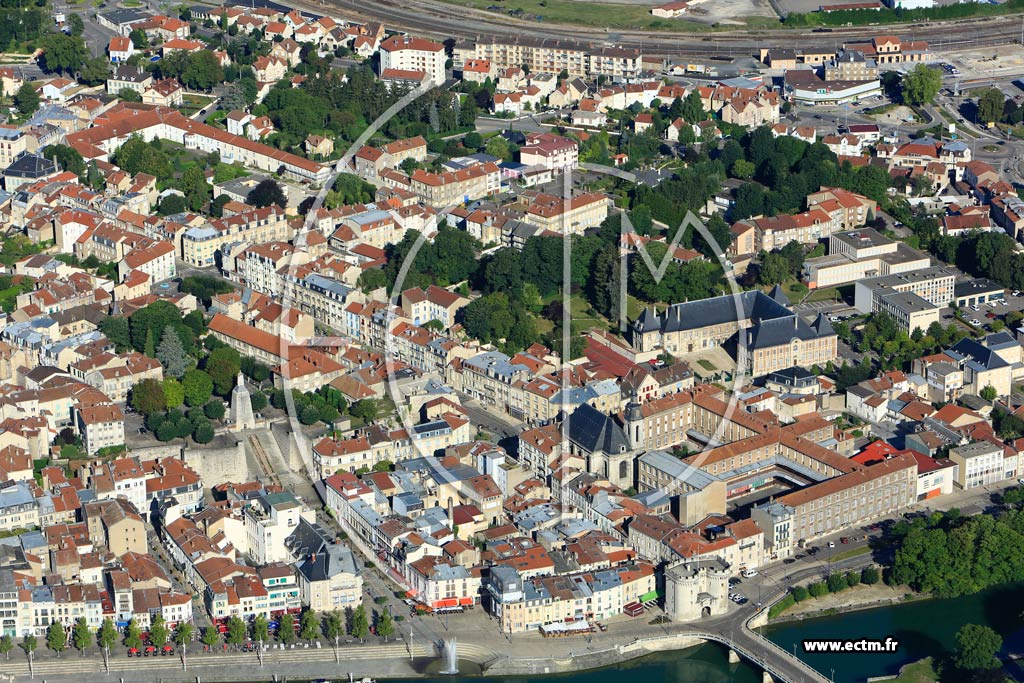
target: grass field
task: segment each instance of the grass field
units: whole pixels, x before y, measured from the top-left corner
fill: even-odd
[[[833,553],[831,556],[831,563],[850,558],[868,554],[871,552],[871,548],[867,546],[852,549],[837,553]]]
[[[891,678],[881,680],[891,681],[894,683],[936,683],[939,679],[939,675],[935,668],[933,659],[929,657],[905,666],[901,670],[898,676]]]
[[[673,31],[686,31],[709,30],[709,25],[696,22],[654,18],[649,12],[649,7],[644,5],[579,2],[572,0],[479,0],[447,0],[451,3],[524,19],[531,19],[545,23],[560,23],[608,28],[613,30],[638,29]]]
[[[833,287],[813,290],[806,301],[810,302],[831,301],[839,300],[839,292],[837,288]]]
[[[179,109],[185,116],[191,116],[213,101],[213,97],[208,97],[193,95],[185,95],[183,98],[183,106]]]

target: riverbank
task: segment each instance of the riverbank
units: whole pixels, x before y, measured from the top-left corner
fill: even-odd
[[[862,584],[836,593],[830,593],[818,598],[810,598],[793,606],[777,617],[769,620],[769,625],[777,625],[785,623],[855,611],[859,611],[917,601],[931,599],[932,596],[915,593],[907,586],[891,587],[880,583],[872,586]]]
[[[884,682],[899,683],[934,683],[939,680],[939,676],[936,670],[934,660],[931,656],[901,667],[899,674],[895,676],[891,676],[874,678],[869,678],[867,683],[880,683]]]
[[[411,658],[404,642],[384,645],[346,646],[335,651],[328,647],[266,652],[260,662],[254,653],[190,654],[184,671],[179,657],[143,659],[111,657],[109,675],[104,672],[102,662],[98,657],[72,657],[36,660],[34,677],[54,683],[74,683],[102,679],[130,681],[134,683],[194,683],[198,681],[239,682],[239,672],[244,670],[247,683],[301,681],[342,677],[409,680],[437,676],[439,653],[425,644],[417,644]],[[571,674],[622,665],[654,654],[680,651],[704,645],[704,640],[685,633],[667,633],[603,646],[590,645],[583,639],[562,641],[563,653],[537,657],[498,655],[487,646],[465,641],[458,641],[458,658],[463,671],[497,677],[532,677],[551,674]],[[0,682],[32,682],[27,660],[14,655],[5,665]],[[726,662],[726,651],[710,645],[711,651],[721,651],[722,663]]]

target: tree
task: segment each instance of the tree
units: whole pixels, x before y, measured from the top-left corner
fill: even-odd
[[[21,115],[27,117],[34,113],[38,109],[40,102],[40,96],[29,82],[24,82],[15,94],[13,100],[15,106]]]
[[[463,136],[463,145],[470,149],[477,150],[483,146],[483,140],[479,133],[472,131]]]
[[[845,575],[836,573],[829,575],[826,581],[829,592],[836,593],[845,590],[848,586]]]
[[[206,421],[195,425],[192,431],[192,437],[195,442],[201,444],[205,444],[211,442],[215,436],[215,431],[212,424],[208,421]]]
[[[163,380],[163,389],[167,408],[172,409],[177,408],[183,404],[184,400],[184,388],[181,382],[172,377],[168,377]]]
[[[149,640],[152,645],[160,649],[167,643],[169,635],[169,630],[164,619],[161,615],[157,614],[152,621],[149,632]]]
[[[177,437],[177,432],[175,423],[170,420],[165,420],[158,425],[155,430],[155,435],[158,440],[165,443],[170,441]]]
[[[281,617],[279,622],[278,637],[283,644],[289,645],[296,640],[296,636],[294,618],[291,614],[287,613]]]
[[[134,28],[129,35],[135,49],[141,50],[147,48],[149,44],[148,38],[144,30],[140,28]]]
[[[156,350],[156,357],[164,367],[166,373],[173,377],[181,377],[189,368],[192,362],[191,357],[186,353],[179,334],[175,328],[167,325],[164,329],[159,345]]]
[[[172,168],[167,154],[162,150],[146,142],[139,135],[133,135],[116,150],[113,161],[123,170],[133,175],[143,171],[158,178],[166,178],[172,176]]]
[[[80,15],[76,14],[70,14],[67,19],[66,24],[72,36],[77,37],[82,35],[84,31],[84,22]]]
[[[216,393],[226,397],[237,383],[237,377],[240,371],[240,356],[237,351],[227,346],[223,346],[213,350],[207,358],[204,368],[212,380]]]
[[[187,669],[186,659],[188,642],[191,642],[193,635],[193,627],[190,623],[182,621],[177,624],[174,634],[173,639],[175,643],[180,649],[182,654],[183,666]]]
[[[997,398],[998,394],[996,389],[991,385],[987,385],[981,389],[980,394],[981,398],[987,401],[993,401]]]
[[[737,159],[733,164],[731,168],[731,172],[734,177],[745,180],[751,178],[756,170],[754,164],[744,159]]]
[[[209,626],[204,629],[201,637],[201,641],[208,649],[212,649],[217,644],[220,639],[220,636],[217,630],[213,626]]]
[[[357,280],[357,284],[363,292],[368,293],[372,291],[388,285],[388,278],[384,271],[378,268],[370,268],[363,271]]]
[[[340,637],[344,635],[344,622],[341,614],[336,610],[324,614],[323,625],[323,633],[329,640],[333,642],[337,648]]]
[[[255,186],[248,194],[246,198],[247,203],[256,207],[260,208],[276,204],[283,209],[287,204],[287,197],[284,191],[278,182],[272,179],[266,179]]]
[[[254,641],[261,644],[269,640],[269,626],[266,617],[259,613],[254,619],[252,625],[252,636]]]
[[[368,423],[376,420],[378,413],[378,402],[374,399],[362,399],[350,405],[349,414]]]
[[[300,626],[300,637],[305,640],[311,642],[317,637],[318,629],[318,619],[316,613],[313,609],[308,609],[301,615]]]
[[[231,196],[226,194],[220,194],[210,203],[209,212],[210,216],[216,218],[223,217],[223,210],[225,205],[231,201]]]
[[[808,590],[811,596],[817,598],[821,597],[829,593],[829,588],[827,584],[822,581],[809,585]]]
[[[680,115],[686,122],[692,124],[699,123],[709,118],[703,108],[702,100],[699,92],[695,88],[683,99]]]
[[[226,411],[226,407],[224,402],[218,399],[213,399],[205,405],[203,410],[206,417],[212,420],[221,420],[224,418]]]
[[[214,295],[227,293],[233,291],[232,285],[224,280],[214,277],[202,275],[184,277],[180,285],[181,291],[195,296],[202,301],[205,306],[209,307]],[[193,318],[194,323],[189,323],[189,318],[192,314],[187,315],[183,320],[188,326],[192,327],[200,321],[203,321],[202,332],[206,329],[204,320],[201,313],[194,311],[199,314],[198,319]]]
[[[102,84],[109,78],[110,72],[107,60],[101,57],[87,59],[80,68],[77,73],[77,78],[79,82],[85,85],[94,86]]]
[[[64,72],[71,74],[82,66],[89,57],[89,53],[82,38],[78,36],[71,36],[59,32],[46,36],[41,42],[41,47],[44,52],[42,59],[44,69],[48,72]]]
[[[996,668],[1001,665],[996,655],[1002,647],[1003,641],[1001,636],[995,631],[989,627],[975,624],[966,624],[956,634],[957,647],[954,653],[953,660],[957,667],[966,671],[970,671]]]
[[[880,579],[880,574],[877,568],[872,565],[861,570],[861,583],[868,585],[874,585],[878,583]]]
[[[95,160],[91,160],[87,167],[86,182],[89,187],[98,192],[104,191],[106,186],[106,182],[103,176],[99,171],[98,166]]]
[[[248,356],[240,360],[240,369],[245,375],[255,382],[261,383],[270,378],[271,372],[269,367],[250,356]]]
[[[160,381],[153,378],[147,378],[135,384],[131,392],[131,405],[133,409],[144,416],[165,410],[167,406],[163,385]]]
[[[800,586],[795,586],[791,589],[791,593],[795,601],[799,603],[805,600],[809,599],[810,595],[806,587]]]
[[[116,628],[111,619],[108,617],[103,620],[96,634],[96,641],[103,654],[105,668],[109,668],[109,652],[116,642],[118,634]]]
[[[511,159],[511,151],[508,141],[499,135],[491,138],[487,141],[485,148],[485,152],[489,155],[496,157],[501,160],[507,161]]]
[[[209,374],[204,371],[196,369],[192,369],[185,372],[183,379],[184,395],[186,404],[192,407],[205,405],[209,400],[213,392],[214,384]]]
[[[109,340],[115,344],[116,351],[119,353],[125,352],[131,345],[131,340],[129,328],[129,322],[127,318],[119,316],[103,318],[99,324],[99,329]]]
[[[992,123],[1002,120],[1004,112],[1004,104],[1006,99],[1003,93],[996,88],[988,88],[978,100],[977,113],[978,119],[985,123]]]
[[[123,641],[124,645],[129,648],[135,648],[137,649],[142,647],[141,631],[136,621],[132,618],[126,628]]]
[[[250,392],[250,402],[254,412],[258,412],[267,406],[267,397],[261,392]]]
[[[92,644],[93,639],[93,635],[84,616],[75,621],[72,633],[72,642],[75,648],[79,650],[84,655],[85,650],[89,648]]]
[[[25,652],[29,660],[30,672],[34,677],[34,653],[37,648],[37,639],[32,633],[23,637],[22,642],[20,645]]]
[[[182,213],[187,209],[186,197],[176,193],[172,193],[163,197],[160,201],[158,207],[158,214],[166,216]]]
[[[352,613],[351,619],[350,630],[351,634],[363,642],[369,633],[369,624],[365,608],[361,603]]]
[[[931,68],[922,63],[918,63],[913,69],[904,75],[901,84],[901,92],[904,103],[913,106],[917,105],[930,104],[938,93],[942,85],[942,77],[940,71]]]
[[[13,638],[8,634],[4,634],[0,639],[0,651],[4,656],[5,660],[9,660],[9,655],[13,648]]]
[[[363,180],[357,175],[346,173],[341,173],[336,180],[325,203],[331,208],[338,206],[372,202],[375,195],[375,187]]]
[[[226,638],[226,642],[237,647],[246,641],[247,629],[245,622],[237,616],[233,616],[229,618],[227,626],[228,628]]]
[[[786,281],[790,278],[790,264],[787,258],[778,252],[771,252],[766,254],[763,260],[758,273],[758,279],[759,283],[768,285],[779,284]]]
[[[61,651],[65,648],[67,640],[67,635],[63,625],[59,621],[53,620],[47,629],[46,635],[47,647],[51,650],[57,653],[60,658]]]
[[[179,184],[179,188],[185,195],[186,204],[194,212],[200,211],[210,200],[212,193],[212,188],[208,182],[204,173],[198,164],[192,164],[185,169]]]
[[[208,91],[216,84],[222,82],[224,73],[216,56],[209,50],[199,50],[188,55],[185,65],[180,78],[189,88]]]
[[[764,213],[765,209],[766,194],[763,188],[759,185],[755,183],[746,183],[737,188],[735,202],[731,213],[736,220],[741,220]]]
[[[378,617],[377,624],[377,634],[385,639],[385,643],[393,635],[395,630],[393,619],[389,611],[385,607]]]
[[[43,153],[44,157],[55,161],[62,170],[71,172],[80,177],[84,177],[87,169],[83,158],[79,152],[73,148],[60,144],[56,144],[47,146]]]

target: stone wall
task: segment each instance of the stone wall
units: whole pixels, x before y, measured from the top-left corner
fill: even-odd
[[[143,461],[171,457],[180,458],[203,478],[203,487],[208,488],[224,482],[242,483],[254,479],[250,470],[242,441],[234,435],[220,435],[211,446],[198,446],[190,443],[187,447],[178,442],[132,449],[131,454]]]
[[[208,487],[226,482],[240,483],[250,481],[255,478],[249,467],[243,442],[239,439],[231,437],[232,444],[211,448],[198,448],[192,447],[185,450],[184,461],[202,477],[204,486]]]
[[[577,671],[609,666],[657,652],[678,650],[696,646],[704,643],[702,639],[686,634],[675,634],[640,640],[595,651],[587,650],[583,640],[566,639],[567,656],[533,659],[498,657],[484,663],[486,676],[539,675]],[[574,650],[572,646],[577,646],[579,651]]]

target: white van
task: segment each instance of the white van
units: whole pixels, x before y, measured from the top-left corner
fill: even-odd
[[[758,571],[755,569],[747,569],[743,571],[742,576],[745,578],[750,578],[757,575]]]

